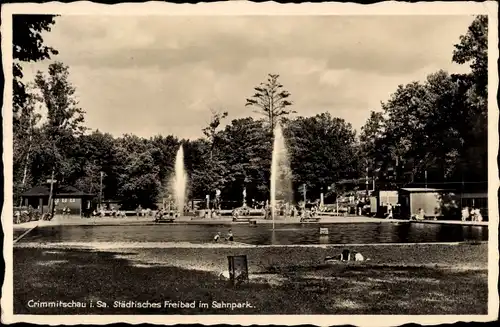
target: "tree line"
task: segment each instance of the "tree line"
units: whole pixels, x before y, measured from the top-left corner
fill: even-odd
[[[104,199],[121,200],[127,207],[150,207],[168,195],[169,180],[173,173],[176,153],[181,144],[184,148],[186,169],[189,177],[189,198],[201,199],[219,189],[224,200],[241,201],[243,188],[247,190],[247,199],[263,201],[269,198],[269,187],[273,129],[278,123],[282,125],[290,154],[293,187],[298,200],[304,183],[309,198],[317,198],[321,194],[340,190],[330,187],[342,180],[363,178],[368,174],[377,180],[378,187],[388,188],[419,183],[424,179],[435,182],[487,181],[487,17],[478,16],[456,46],[451,59],[460,64],[471,64],[471,74],[449,74],[441,70],[428,76],[425,82],[415,82],[399,86],[388,101],[382,103],[380,111],[372,111],[370,117],[358,136],[350,123],[326,113],[310,117],[294,116],[292,96],[279,81],[279,74],[269,74],[265,82],[256,87],[246,103],[264,116],[260,119],[249,117],[228,121],[228,111],[212,110],[211,121],[202,131],[204,136],[194,140],[180,139],[173,135],[144,138],[129,134],[118,137],[97,130],[92,131],[85,127],[85,112],[74,98],[75,88],[69,81],[70,68],[58,60],[50,64],[47,72],[38,72],[33,82],[23,84],[21,62],[38,61],[57,56],[57,50],[43,44],[42,31],[49,31],[55,21],[53,16],[37,15],[14,15],[14,76],[13,121],[14,143],[14,197],[17,202],[22,192],[51,178],[93,194],[99,193],[102,173]],[[38,108],[43,108],[44,115],[40,115]]]
[[[467,188],[484,189],[488,176],[488,127],[487,83],[488,49],[488,16],[477,16],[456,45],[451,58],[453,62],[460,64],[469,64],[471,69],[468,74],[450,74],[442,70],[428,75],[425,81],[400,85],[387,101],[381,104],[381,111],[373,111],[360,134],[360,151],[365,159],[362,163],[371,171],[376,172],[381,186],[390,187],[406,185],[426,185],[433,184],[462,189]]]

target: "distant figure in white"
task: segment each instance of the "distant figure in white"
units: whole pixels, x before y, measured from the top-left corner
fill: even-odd
[[[470,214],[469,209],[467,206],[462,209],[462,219],[460,220],[464,221],[466,221],[470,218]]]
[[[472,221],[482,222],[483,218],[481,214],[480,210],[478,207],[477,209],[473,207],[470,213],[472,217]]]
[[[221,234],[220,232],[217,232],[216,236],[215,234],[213,241],[214,239],[214,242],[218,242],[220,240]]]
[[[387,217],[385,218],[389,219],[393,219],[393,208],[391,204],[389,202],[387,205]]]
[[[425,218],[425,213],[423,209],[421,208],[420,207],[416,216],[416,220],[424,220]]]
[[[311,217],[315,217],[317,212],[317,208],[315,204],[311,209]]]
[[[341,254],[335,256],[327,257],[325,258],[325,262],[330,261],[340,261],[344,262],[351,261],[367,261],[371,259],[369,258],[364,258],[364,256],[359,252],[352,250],[344,249]]]

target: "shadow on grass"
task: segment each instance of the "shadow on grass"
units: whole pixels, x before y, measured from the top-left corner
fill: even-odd
[[[133,252],[123,253],[99,252],[77,249],[63,249],[51,250],[31,248],[15,248],[14,253],[14,313],[19,314],[392,314],[485,314],[487,309],[487,284],[486,271],[448,271],[434,268],[392,267],[343,264],[333,265],[269,266],[253,276],[260,277],[248,284],[235,287],[226,280],[222,280],[214,273],[153,264],[138,265],[124,257],[137,255]],[[35,308],[27,306],[30,300],[39,301],[79,301],[86,304],[86,308]],[[115,301],[150,302],[163,304],[161,308],[114,308]],[[248,301],[251,307],[233,309],[212,307],[213,301],[231,303]],[[196,302],[195,308],[164,308],[164,301]],[[279,277],[279,283],[270,283],[266,274]],[[108,306],[97,308],[97,301],[105,302]],[[208,304],[208,308],[199,307],[200,302]],[[95,307],[90,307],[91,300]]]

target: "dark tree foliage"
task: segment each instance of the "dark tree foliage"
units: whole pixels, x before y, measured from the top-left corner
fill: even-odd
[[[18,61],[29,62],[38,61],[46,59],[50,59],[51,55],[56,55],[59,53],[54,48],[44,45],[42,35],[43,31],[50,31],[52,26],[55,22],[54,15],[13,15],[12,22],[13,26],[13,78],[14,76],[13,89],[14,93],[13,96],[14,112],[16,113],[25,102],[27,96],[24,83],[21,80],[23,76],[22,72],[22,68]]]
[[[358,139],[352,126],[344,120],[325,113],[310,117],[289,117],[289,94],[278,81],[278,75],[269,75],[268,81],[255,89],[256,93],[247,101],[247,105],[255,106],[267,117],[262,120],[251,118],[235,119],[223,126],[228,113],[215,111],[203,132],[204,137],[194,140],[180,140],[174,136],[157,136],[147,139],[132,135],[117,137],[98,131],[90,132],[84,128],[84,114],[74,97],[76,91],[69,81],[69,68],[60,62],[52,63],[47,73],[38,73],[34,83],[40,92],[40,98],[28,91],[20,104],[14,131],[14,176],[16,189],[22,189],[21,185],[35,185],[45,182],[52,172],[64,183],[97,195],[101,189],[99,176],[103,175],[103,199],[120,200],[128,210],[139,206],[153,208],[170,194],[169,183],[173,175],[176,155],[179,146],[183,146],[188,177],[189,199],[204,199],[207,194],[213,199],[217,189],[222,191],[222,199],[239,205],[243,198],[242,191],[246,190],[247,200],[266,201],[269,197],[273,131],[277,123],[281,123],[288,148],[295,199],[299,200],[302,185],[306,183],[308,199],[315,199],[330,186],[342,180],[364,178],[368,168],[370,176],[376,176],[378,188],[423,184],[426,175],[429,183],[466,183],[487,180],[487,18],[480,15],[455,47],[453,61],[471,66],[470,74],[451,75],[443,70],[430,74],[425,81],[401,84],[383,104],[380,113],[373,110]],[[33,16],[14,23],[24,25],[16,32],[28,34],[33,42],[17,52],[17,60],[42,60],[57,52],[41,43],[41,31],[50,29],[54,18],[42,16],[42,23]],[[41,105],[47,118],[42,125],[34,109]]]
[[[460,37],[460,43],[456,44],[452,59],[455,62],[459,64],[464,64],[469,63],[470,65],[475,84],[477,85],[476,90],[478,94],[485,98],[487,94],[488,68],[488,17],[480,14],[469,27],[467,33]]]
[[[285,130],[285,135],[290,153],[294,188],[296,196],[299,196],[302,185],[306,183],[307,193],[314,198],[319,198],[320,193],[327,191],[328,187],[341,180],[357,177],[357,148],[355,132],[351,125],[342,119],[333,117],[328,113],[324,113],[311,117],[299,117],[295,120],[289,121]]]
[[[13,29],[13,96],[14,168],[14,198],[17,203],[20,193],[24,191],[33,181],[32,171],[31,167],[33,163],[34,155],[32,151],[37,151],[35,145],[42,144],[39,131],[35,127],[41,117],[34,111],[37,104],[35,97],[29,87],[22,80],[23,76],[21,62],[33,62],[48,59],[53,55],[57,55],[57,50],[45,45],[41,34],[45,31],[50,31],[51,27],[54,23],[54,15],[13,15],[12,19]]]
[[[268,198],[270,175],[272,144],[272,138],[268,129],[264,127],[264,122],[260,120],[255,120],[251,118],[234,119],[223,131],[221,149],[223,161],[226,165],[225,176],[226,186],[222,191],[222,196],[234,201],[242,201],[242,189],[246,188],[249,199],[263,200]]]
[[[377,173],[378,184],[382,189],[408,185],[422,186],[429,183],[435,183],[448,188],[475,189],[475,184],[484,186],[487,179],[487,63],[487,38],[488,22],[486,16],[478,16],[469,27],[467,33],[460,37],[460,42],[455,45],[452,60],[460,64],[470,64],[471,73],[451,75],[443,71],[430,74],[424,82],[414,82],[400,86],[387,102],[382,103],[383,112],[373,113],[363,128],[360,140],[361,146],[360,152],[368,166]]]

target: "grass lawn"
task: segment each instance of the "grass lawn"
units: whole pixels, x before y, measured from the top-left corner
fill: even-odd
[[[464,245],[362,246],[355,249],[374,260],[366,262],[326,264],[322,261],[325,256],[341,252],[342,248],[288,247],[238,249],[234,248],[162,249],[124,249],[111,252],[80,249],[68,249],[14,248],[14,313],[19,314],[401,314],[487,314],[487,244]],[[247,254],[249,263],[250,283],[234,287],[218,273],[227,268],[227,255]],[[209,308],[156,308],[152,309],[130,308],[113,308],[113,301],[152,301],[153,302],[176,301],[201,301],[209,304]],[[86,303],[103,301],[109,304],[107,308],[34,308],[28,307],[28,300],[43,301],[81,301]],[[224,309],[211,307],[212,301],[237,302],[250,302],[251,308]]]

